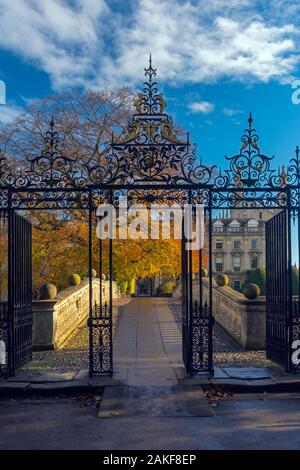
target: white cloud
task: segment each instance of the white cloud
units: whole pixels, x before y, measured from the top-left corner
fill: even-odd
[[[0,0],[1,48],[14,51],[26,60],[31,61],[50,76],[54,88],[59,88],[67,84],[78,85],[82,84],[86,81],[86,77],[94,74],[93,60],[101,49],[101,41],[97,31],[99,18],[107,13],[105,0],[74,0],[71,7],[67,1],[61,0],[21,0],[14,1],[8,0]]]
[[[273,79],[283,83],[292,76],[299,62],[299,31],[294,25],[300,10],[285,0],[266,0],[262,9],[260,0],[162,0],[130,0],[120,11],[116,11],[118,3],[105,0],[0,0],[1,47],[19,54],[24,60],[32,62],[51,77],[53,88],[57,89],[70,85],[81,85],[95,88],[106,82],[110,84],[132,83],[139,82],[150,50],[162,79],[174,84],[189,83],[209,83],[226,78],[248,82],[267,82]]]
[[[242,113],[244,112],[239,109],[224,107],[226,108],[222,108],[224,109],[222,110],[225,115],[231,117],[235,116],[239,114],[244,114]]]
[[[0,123],[6,124],[12,121],[20,115],[22,111],[22,108],[12,105],[1,105],[0,108]]]
[[[207,101],[199,101],[197,102],[193,102],[188,104],[188,109],[193,113],[200,113],[207,114],[212,112],[213,111],[214,111],[215,106],[214,104]]]

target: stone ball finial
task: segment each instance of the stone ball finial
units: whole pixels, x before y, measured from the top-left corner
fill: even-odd
[[[80,285],[81,281],[81,277],[77,274],[73,274],[69,276],[69,282],[71,286],[76,286]]]
[[[46,283],[41,286],[40,285],[39,294],[40,300],[54,300],[57,294],[57,289],[55,285],[49,282],[46,282]]]
[[[228,276],[227,276],[223,274],[219,274],[216,278],[216,282],[219,287],[223,287],[227,286],[229,281]]]
[[[208,276],[208,272],[206,268],[201,268],[201,273],[202,277],[207,277]]]
[[[244,295],[247,299],[252,300],[256,299],[260,294],[260,289],[258,285],[253,283],[250,283],[244,287],[243,292]]]

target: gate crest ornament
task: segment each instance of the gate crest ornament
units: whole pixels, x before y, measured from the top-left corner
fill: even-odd
[[[64,156],[60,147],[60,141],[58,132],[54,128],[54,120],[52,116],[50,124],[50,128],[46,133],[44,139],[44,148],[40,156],[27,158],[31,165],[28,171],[29,178],[38,183],[41,188],[46,187],[52,188],[57,187],[68,186],[74,179],[75,170],[74,167],[77,159]]]
[[[220,172],[214,183],[217,188],[234,188],[246,191],[264,188],[279,188],[284,186],[286,182],[285,177],[280,171],[277,174],[276,171],[271,169],[270,164],[274,157],[270,157],[262,153],[258,144],[259,137],[256,131],[252,126],[253,120],[251,112],[248,119],[248,126],[241,138],[242,144],[239,154],[232,156],[224,156],[229,163],[229,169],[225,169],[224,174]]]
[[[130,185],[135,184],[163,183],[170,184],[193,184],[197,182],[203,184],[208,184],[212,176],[212,167],[196,163],[196,147],[190,144],[188,133],[185,139],[179,136],[178,128],[176,129],[170,116],[164,112],[167,105],[162,94],[158,92],[158,83],[152,79],[156,76],[156,70],[152,66],[152,61],[150,55],[149,67],[145,69],[145,75],[148,79],[144,84],[143,93],[139,93],[134,104],[136,112],[129,121],[121,136],[117,138],[113,138],[106,158],[109,163],[109,173],[104,180],[109,183]],[[101,183],[97,177],[97,169],[95,166],[90,173],[93,184]],[[96,174],[96,180],[92,177]]]

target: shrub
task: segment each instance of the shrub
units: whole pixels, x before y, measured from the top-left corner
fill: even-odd
[[[76,286],[80,285],[81,281],[81,277],[77,274],[71,274],[73,275],[69,276],[69,282],[71,286]]]
[[[136,294],[135,293],[135,278],[131,278],[129,281],[127,289],[127,294],[132,295]]]
[[[173,291],[176,285],[176,282],[174,281],[166,281],[161,287],[160,285],[159,292],[162,294],[172,294]]]
[[[243,290],[247,285],[251,284],[255,284],[259,287],[260,291],[260,295],[266,295],[266,273],[265,269],[259,268],[257,270],[251,271],[247,279],[243,285]],[[293,265],[292,270],[292,291],[293,295],[297,295],[298,293],[299,277],[299,271],[297,267]]]
[[[266,274],[265,269],[259,268],[250,273],[248,277],[243,285],[243,290],[247,285],[251,284],[255,284],[259,287],[261,295],[265,295],[266,293]]]
[[[39,292],[39,296],[41,300],[51,300],[55,298],[57,294],[57,289],[55,285],[51,283],[47,282],[40,287]]]
[[[216,278],[216,282],[218,286],[222,287],[227,286],[229,281],[227,276],[223,274],[219,274]]]
[[[256,298],[260,295],[260,290],[259,286],[253,283],[249,284],[248,284],[244,287],[243,292],[244,295],[247,299],[252,300]]]
[[[120,290],[122,294],[126,294],[128,287],[128,281],[120,281],[119,284]]]

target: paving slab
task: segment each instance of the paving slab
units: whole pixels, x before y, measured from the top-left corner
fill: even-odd
[[[223,380],[215,379],[210,379],[210,384],[214,386],[221,386],[227,387],[232,391],[243,392],[250,391],[254,393],[260,391],[266,390],[270,390],[275,391],[276,387],[275,383],[270,379],[260,379],[256,380],[252,379],[251,380],[237,379],[233,379],[227,378],[229,379],[221,379]]]
[[[180,385],[185,387],[196,386],[203,386],[210,385],[210,381],[212,377],[204,376],[206,377],[193,376],[195,377],[187,377],[183,379],[179,379],[178,381]]]
[[[122,383],[121,381],[113,378],[109,376],[103,376],[101,377],[96,377],[90,378],[88,382],[88,386],[93,388],[100,387],[98,388],[105,387],[117,387],[121,385]]]
[[[272,377],[273,381],[278,384],[300,384],[300,375],[292,374],[279,374],[273,374]]]
[[[35,374],[30,380],[30,382],[37,383],[49,383],[64,382],[73,380],[76,374],[76,371],[49,371],[36,376]]]
[[[90,377],[89,376],[89,370],[87,369],[83,369],[79,371],[75,374],[75,375],[72,380],[77,381],[77,380],[82,381],[88,381]]]
[[[87,387],[86,382],[82,382],[78,381],[74,382],[70,382],[64,381],[66,382],[60,382],[38,383],[30,383],[27,389],[28,392],[49,393],[49,394],[54,393],[64,392],[71,393],[81,391],[86,391]]]
[[[7,380],[7,382],[28,382],[35,376],[39,374],[39,371],[27,370],[20,370],[22,371],[17,371],[15,376],[13,377],[9,377]]]
[[[266,379],[271,377],[272,376],[272,372],[270,369],[261,367],[261,368],[252,367],[248,367],[246,368],[223,368],[222,370],[224,374],[228,377],[233,379],[248,380]]]
[[[226,373],[224,369],[216,367],[214,369],[214,373],[213,378],[216,379],[223,379],[228,378],[228,374]]]
[[[0,382],[0,391],[11,390],[20,390],[20,391],[24,390],[24,391],[29,387],[30,383],[28,382],[8,382],[4,381],[6,382]]]

